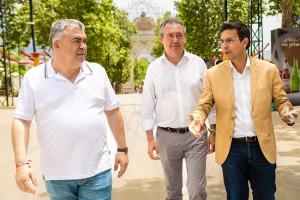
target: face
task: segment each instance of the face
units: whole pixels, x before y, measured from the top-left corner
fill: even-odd
[[[161,37],[161,41],[164,47],[165,52],[167,56],[174,57],[181,57],[183,53],[184,49],[185,41],[185,37],[183,27],[179,24],[166,24],[163,34]]]
[[[241,39],[243,40],[240,39],[236,29],[231,29],[233,30],[224,30],[221,34],[220,44],[223,51],[228,58],[228,59],[233,61],[242,57],[245,56],[246,52],[246,48],[248,43],[248,39],[247,38]]]
[[[63,34],[62,38],[58,39],[54,41],[54,48],[58,56],[65,62],[71,63],[77,65],[81,65],[85,58],[87,53],[86,36],[84,30],[79,29],[79,28],[74,26],[70,26],[64,30],[64,34]]]

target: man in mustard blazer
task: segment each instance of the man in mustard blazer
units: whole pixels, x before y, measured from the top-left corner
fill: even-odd
[[[250,31],[244,24],[234,23],[224,23],[220,28],[221,39],[220,44],[224,53],[230,59],[208,70],[205,77],[203,93],[195,110],[192,115],[193,121],[189,127],[192,134],[197,137],[201,136],[199,132],[199,126],[203,125],[206,118],[212,107],[215,105],[216,111],[216,124],[215,147],[216,162],[222,166],[225,187],[227,194],[227,199],[234,200],[247,200],[249,196],[248,180],[250,182],[253,193],[253,200],[268,200],[275,199],[275,194],[276,188],[275,181],[276,159],[276,145],[271,113],[271,102],[274,102],[277,110],[283,121],[290,125],[294,124],[297,115],[288,99],[286,94],[283,89],[281,80],[276,66],[268,62],[247,56],[247,50],[250,45]]]

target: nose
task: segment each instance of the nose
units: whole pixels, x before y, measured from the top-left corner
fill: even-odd
[[[86,48],[87,46],[86,42],[81,42],[80,44],[80,48]]]
[[[221,49],[223,49],[223,50],[228,48],[228,46],[227,42],[223,42],[221,45]]]
[[[176,35],[172,37],[172,41],[175,43],[179,42],[178,41],[178,39]]]

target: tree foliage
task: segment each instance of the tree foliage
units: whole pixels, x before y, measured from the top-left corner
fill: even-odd
[[[28,1],[24,0],[6,0],[5,2],[1,1],[2,13],[4,30],[2,30],[1,28],[1,38],[2,36],[2,31],[4,31],[6,47],[11,50],[16,48],[17,47],[25,47],[29,44],[30,38],[30,24],[28,23],[24,23],[25,21],[29,22],[29,9],[25,10],[22,9],[22,6],[29,8]]]
[[[208,57],[212,55],[212,50],[218,48],[217,44],[218,36],[218,27],[223,20],[223,12],[222,7],[224,2],[220,0],[196,0],[192,1],[186,0],[181,0],[183,1],[176,2],[175,5],[178,11],[178,17],[182,20],[186,27],[186,39],[187,37],[186,49],[191,52],[203,57]]]
[[[192,1],[188,0],[181,0],[174,3],[178,12],[178,18],[183,22],[186,27],[186,40],[187,38],[186,49],[189,51],[206,58],[218,54],[218,29],[220,25],[224,20],[224,13],[223,9],[224,5],[224,0],[196,0]],[[247,24],[248,20],[248,1],[240,0],[229,0],[228,5],[228,21],[237,21],[242,22]],[[171,17],[171,13],[166,13],[163,17],[158,19],[156,27],[155,32],[157,36],[152,53],[153,57],[159,57],[163,51],[163,47],[160,42],[159,25],[166,19]]]
[[[124,83],[128,80],[129,74],[129,70],[131,66],[129,60],[130,49],[129,36],[135,33],[134,25],[128,21],[126,13],[114,6],[112,0],[101,0],[103,1],[89,0],[84,1],[76,0],[71,1],[67,0],[40,0],[41,3],[36,6],[36,18],[37,40],[40,45],[48,45],[48,34],[44,34],[49,32],[50,24],[57,19],[68,18],[72,18],[80,20],[85,24],[86,28],[88,51],[87,59],[94,62],[101,63],[106,69],[111,80],[116,84]]]
[[[192,1],[188,0],[182,0],[175,3],[176,8],[178,12],[178,16],[184,23],[186,27],[187,33],[187,42],[186,49],[202,57],[207,58],[212,56],[216,56],[219,54],[218,50],[220,47],[218,46],[219,34],[219,27],[224,21],[224,0],[196,0]],[[228,0],[227,11],[228,15],[227,21],[241,22],[245,24],[249,24],[249,1],[241,0]],[[265,10],[265,4],[264,1],[260,7],[254,6],[253,13],[257,13],[257,10],[260,9]],[[254,0],[252,5],[257,5],[258,0]],[[256,21],[256,17],[254,14],[252,21]]]
[[[33,0],[36,41],[37,45],[49,47],[49,42],[48,40],[51,24],[58,19],[72,18],[77,19],[84,23],[86,28],[87,41],[88,49],[87,60],[99,63],[105,67],[112,82],[118,84],[126,82],[129,76],[129,70],[131,66],[129,59],[131,46],[130,47],[129,37],[136,32],[134,25],[127,19],[127,14],[123,11],[119,9],[114,5],[112,0],[84,0],[86,1],[78,0]],[[13,41],[17,44],[24,44],[24,46],[28,45],[31,36],[30,31],[30,26],[25,23],[29,21],[29,8],[28,1],[22,0],[7,0],[12,12],[8,18],[14,26],[23,28],[12,28],[12,32],[9,34],[11,38],[8,43],[14,44]],[[23,16],[27,16],[26,20]]]
[[[166,12],[163,16],[163,17],[158,18],[156,23],[155,28],[154,27],[156,37],[155,40],[152,50],[151,55],[156,58],[162,55],[164,51],[164,48],[161,42],[160,37],[161,39],[160,30],[160,26],[166,19],[171,18],[171,14],[170,12]]]
[[[295,27],[300,27],[300,0],[269,0],[269,9],[267,13],[269,15],[277,15],[275,14],[281,13],[282,15],[282,28]]]
[[[141,60],[136,60],[134,64],[134,78],[135,86],[136,88],[140,88],[142,87],[146,72],[146,71],[148,67],[149,63],[148,61],[144,59],[139,59]]]

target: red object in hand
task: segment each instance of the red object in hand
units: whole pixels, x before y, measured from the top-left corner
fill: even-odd
[[[16,168],[20,167],[24,165],[28,165],[29,168],[31,168],[30,163],[33,161],[29,160],[28,161],[24,161],[16,164]]]

